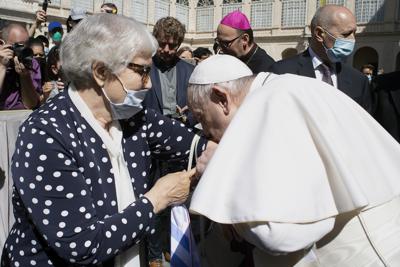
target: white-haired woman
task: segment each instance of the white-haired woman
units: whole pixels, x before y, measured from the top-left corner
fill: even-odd
[[[152,232],[153,215],[172,204],[184,202],[188,194],[191,172],[181,172],[170,174],[162,178],[150,189],[148,175],[151,168],[151,158],[182,160],[187,157],[194,134],[182,125],[150,110],[143,110],[141,103],[151,83],[149,76],[151,58],[157,47],[157,42],[140,23],[125,17],[99,13],[84,20],[64,39],[61,49],[61,57],[63,72],[71,83],[71,87],[34,112],[21,126],[13,159],[12,170],[14,181],[13,203],[16,222],[7,239],[2,256],[2,266],[66,266],[73,265],[138,266],[138,243],[146,232]],[[206,144],[206,140],[201,139],[198,148],[199,154]]]

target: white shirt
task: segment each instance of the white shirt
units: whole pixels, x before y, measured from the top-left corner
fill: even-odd
[[[70,87],[68,92],[72,101],[82,115],[99,136],[105,145],[110,158],[110,160],[114,174],[115,180],[115,186],[117,199],[118,209],[119,212],[125,209],[130,204],[136,200],[128,169],[125,163],[122,150],[122,131],[118,121],[113,121],[110,128],[109,133],[104,129],[94,117],[92,113],[75,88]],[[116,257],[114,267],[140,267],[139,247],[135,245]]]
[[[311,48],[311,47],[308,48],[311,58],[312,58],[312,62],[316,78],[318,80],[322,81],[323,74],[319,66],[324,63],[322,61]],[[338,88],[338,83],[337,79],[336,70],[337,69],[333,68],[331,70],[331,77],[333,84],[334,87]]]

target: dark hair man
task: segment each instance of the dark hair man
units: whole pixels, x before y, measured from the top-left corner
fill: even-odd
[[[202,47],[197,47],[193,52],[193,56],[196,61],[197,64],[201,62],[206,59],[212,55],[212,53],[208,48]]]
[[[371,83],[375,68],[373,65],[369,64],[366,64],[361,67],[361,72],[367,77],[369,82]]]
[[[327,5],[318,9],[311,22],[311,35],[309,48],[302,53],[294,57],[279,61],[272,66],[271,71],[277,74],[289,73],[306,76],[327,82],[345,93],[370,113],[372,109],[368,79],[357,70],[343,63],[344,61],[353,51],[355,43],[356,21],[354,16],[350,10],[345,7],[336,5]]]
[[[16,24],[10,24],[2,30],[2,35],[1,39],[4,40],[5,44],[0,46],[0,110],[25,109],[32,109],[38,106],[39,102],[39,97],[41,93],[41,77],[39,64],[34,58],[33,60],[32,50],[26,47],[29,38],[28,31],[22,25]]]
[[[258,72],[268,71],[272,64],[275,62],[273,58],[268,55],[265,50],[259,47],[254,41],[253,32],[246,16],[238,10],[226,15],[221,21],[217,29],[217,36],[215,40],[220,50],[225,54],[231,55],[236,57],[243,61],[254,73],[260,73]]]

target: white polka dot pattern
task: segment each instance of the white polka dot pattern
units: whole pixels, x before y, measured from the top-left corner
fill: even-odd
[[[5,253],[12,266],[53,266],[31,229],[35,227],[52,250],[56,252],[55,257],[66,265],[70,262],[85,265],[101,263],[113,258],[120,251],[139,242],[148,231],[154,233],[152,205],[143,195],[150,189],[148,174],[150,170],[152,156],[161,159],[185,159],[193,137],[193,133],[180,125],[150,110],[138,114],[130,120],[120,122],[124,133],[123,143],[124,154],[136,195],[140,197],[119,214],[114,185],[114,176],[106,149],[100,138],[75,109],[67,93],[62,93],[31,114],[21,127],[13,160],[12,169],[14,180],[13,202],[15,210],[16,222],[6,242]],[[24,208],[28,211],[35,225],[30,227]],[[201,140],[199,149],[206,141]]]

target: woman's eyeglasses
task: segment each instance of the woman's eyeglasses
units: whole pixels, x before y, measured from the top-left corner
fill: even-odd
[[[140,75],[141,75],[142,80],[142,84],[145,85],[146,85],[149,80],[150,76],[151,67],[150,66],[146,66],[133,63],[128,63],[127,68],[128,68],[137,73]]]

